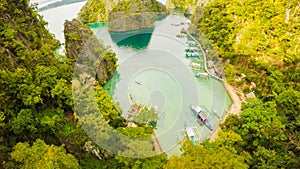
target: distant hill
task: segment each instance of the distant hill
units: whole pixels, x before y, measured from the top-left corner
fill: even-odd
[[[195,11],[197,7],[202,6],[208,3],[210,1],[208,0],[167,0],[166,3],[166,7],[169,9],[182,8],[185,12],[187,14],[193,14]]]
[[[119,2],[117,6],[110,12],[108,19],[109,23],[108,28],[109,31],[118,32],[122,32],[141,29],[148,28],[152,28],[154,27],[154,23],[157,15],[165,14],[169,13],[168,12],[165,6],[161,3],[155,0],[130,0],[128,1],[123,1]]]
[[[84,23],[97,22],[107,22],[108,20],[108,16],[111,10],[117,5],[120,0],[89,0],[80,11],[79,16],[80,20]]]
[[[81,19],[83,23],[96,22],[105,22],[109,21],[111,23],[109,27],[110,31],[116,31],[114,32],[123,31],[127,31],[136,29],[153,27],[153,21],[154,13],[166,13],[168,12],[165,6],[161,3],[154,0],[120,0],[108,1],[103,0],[101,1],[93,0],[88,1],[79,14],[79,18]],[[137,21],[141,21],[142,19],[143,23],[137,23]],[[139,19],[134,15],[139,14]],[[152,13],[151,16],[144,13]],[[126,19],[121,22],[121,18]],[[121,24],[119,23],[124,22]]]

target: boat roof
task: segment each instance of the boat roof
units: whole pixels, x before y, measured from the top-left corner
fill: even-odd
[[[196,112],[202,112],[204,110],[199,106],[195,106],[194,109]]]
[[[208,73],[200,73],[202,72],[198,73],[200,75],[208,75]]]
[[[191,127],[186,127],[186,131],[188,136],[191,137],[189,136],[194,136],[194,132]]]

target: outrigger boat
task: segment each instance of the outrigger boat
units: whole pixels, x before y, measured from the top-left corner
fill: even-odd
[[[136,84],[141,85],[141,83],[137,81],[134,81]]]
[[[185,52],[199,52],[199,49],[196,47],[186,47],[185,50]]]
[[[190,107],[192,111],[196,117],[199,124],[202,125],[204,124],[206,126],[212,131],[213,129],[211,125],[208,121],[207,116],[206,118],[203,112],[203,110],[200,106],[190,105]]]
[[[188,139],[192,141],[195,146],[201,139],[201,135],[197,127],[195,126],[189,126],[187,122],[185,120],[184,124],[184,128],[178,130],[179,137],[179,141],[183,141],[187,136],[188,138]]]
[[[184,124],[184,128],[186,132],[187,135],[191,141],[192,141],[194,145],[196,145],[195,136],[193,129],[187,125],[186,121]]]
[[[204,78],[209,77],[208,73],[198,73],[197,72],[196,77],[200,77]]]

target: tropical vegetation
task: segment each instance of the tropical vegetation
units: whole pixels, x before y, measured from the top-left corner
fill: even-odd
[[[151,110],[146,109],[134,119],[136,127],[128,126],[128,121],[120,116],[122,111],[119,106],[102,87],[113,75],[117,66],[116,54],[96,39],[85,23],[96,21],[107,21],[110,10],[121,11],[133,8],[138,11],[147,11],[144,7],[140,9],[137,1],[122,1],[119,6],[117,1],[103,1],[89,0],[77,19],[65,23],[66,56],[59,56],[54,52],[60,45],[45,28],[47,24],[37,12],[36,6],[29,6],[28,0],[15,1],[11,0],[0,1],[0,129],[0,168],[198,168],[300,168],[300,46],[300,4],[298,0],[267,0],[263,1],[249,0],[234,0],[230,1],[214,0],[202,5],[199,1],[182,1],[168,0],[172,7],[188,8],[192,4],[198,4],[193,13],[192,24],[189,29],[193,36],[198,37],[208,55],[214,50],[214,57],[222,62],[225,68],[227,82],[236,88],[240,97],[244,99],[240,116],[230,115],[222,125],[217,139],[207,140],[198,145],[194,145],[188,140],[182,144],[182,155],[168,158],[165,153],[158,155],[154,153],[151,138],[153,131],[156,114]],[[107,128],[132,138],[143,138],[138,142],[122,139],[118,140],[116,149],[123,152],[112,152],[99,146],[97,139],[109,144],[115,137],[106,133]],[[153,153],[154,156],[145,158],[134,158],[146,153]],[[151,1],[157,11],[164,8],[160,4]],[[245,98],[245,93],[254,92],[256,98]],[[144,120],[154,119],[149,126]],[[90,65],[94,69],[86,69]],[[93,97],[94,103],[89,96]]]

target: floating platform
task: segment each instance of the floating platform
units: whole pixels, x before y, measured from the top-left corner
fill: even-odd
[[[133,119],[140,111],[143,107],[143,106],[137,104],[133,104],[132,106],[131,104],[130,110],[126,113],[125,118],[128,120],[133,120]]]

